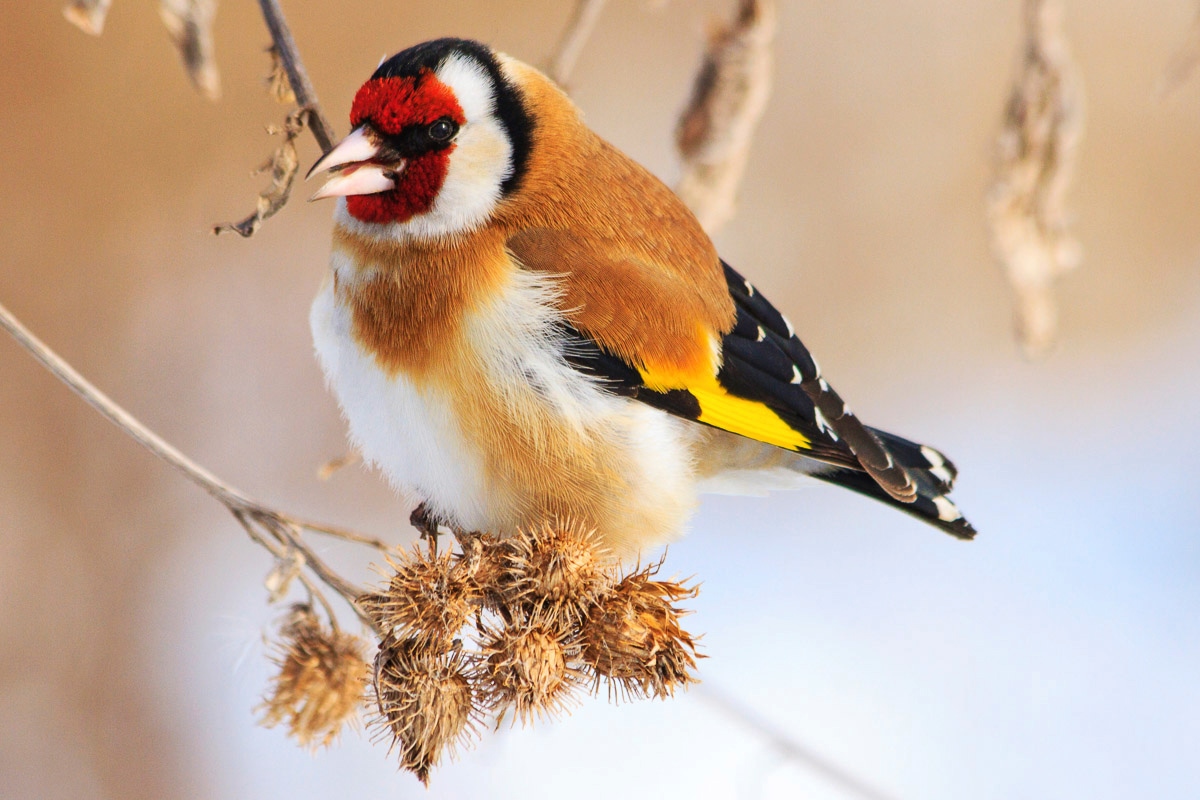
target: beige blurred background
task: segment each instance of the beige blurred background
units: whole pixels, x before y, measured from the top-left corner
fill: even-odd
[[[1085,82],[1088,118],[1070,202],[1085,252],[1083,268],[1062,282],[1060,347],[1040,364],[1023,362],[1011,336],[1009,295],[988,250],[983,214],[993,140],[1018,51],[1018,0],[781,3],[776,89],[751,158],[738,218],[720,236],[721,251],[789,314],[843,394],[872,423],[943,446],[963,470],[958,497],[982,534],[965,546],[884,508],[833,490],[705,501],[689,538],[671,550],[675,570],[705,582],[690,627],[706,634],[702,677],[805,744],[900,798],[1199,797],[1200,535],[1200,366],[1200,74],[1166,97],[1157,90],[1169,55],[1192,34],[1192,0],[1067,2],[1067,32]],[[139,449],[0,336],[0,796],[16,798],[455,797],[647,796],[848,797],[707,704],[702,694],[614,708],[591,699],[570,719],[528,730],[502,730],[437,774],[428,793],[359,734],[313,758],[251,720],[267,674],[261,638],[279,612],[266,607],[261,582],[270,565],[219,505]],[[284,116],[262,91],[267,38],[254,3],[224,0],[215,30],[225,97],[213,105],[192,93],[151,2],[116,1],[103,37],[93,40],[63,22],[57,1],[0,5],[0,300],[89,377],[171,441],[244,491],[293,511],[406,541],[408,503],[360,467],[319,483],[316,466],[343,451],[343,427],[311,356],[306,309],[325,269],[330,207],[295,202],[248,241],[207,229],[248,212],[263,181],[247,174],[274,146],[262,127]],[[670,182],[678,174],[670,137],[699,57],[705,19],[732,3],[611,1],[580,61],[571,89],[593,127]],[[535,64],[548,60],[569,11],[568,2],[291,2],[286,9],[326,110],[342,134],[352,93],[384,54],[441,34],[476,37]],[[351,569],[354,553],[324,550]]]

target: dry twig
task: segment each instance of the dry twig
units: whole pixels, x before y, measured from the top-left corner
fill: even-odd
[[[605,0],[576,0],[572,15],[556,49],[556,53],[547,69],[547,73],[553,80],[561,85],[566,84],[585,45],[592,32],[605,4]]]
[[[333,130],[323,114],[313,86],[309,78],[278,0],[259,0],[260,9],[270,32],[273,44],[273,58],[278,58],[288,79],[288,83],[300,108],[311,110],[308,126],[322,151],[326,153],[333,148]]]
[[[212,26],[216,11],[216,0],[160,0],[159,10],[161,18],[178,50],[186,70],[197,90],[209,100],[218,100],[221,94],[220,79],[213,52]]]
[[[740,0],[738,14],[731,24],[715,23],[710,31],[708,49],[693,86],[693,95],[678,124],[676,139],[683,161],[683,173],[676,191],[711,235],[734,216],[737,191],[749,156],[752,137],[765,110],[770,91],[776,14],[774,0]]]
[[[988,198],[988,215],[995,254],[1003,264],[1016,297],[1016,323],[1019,339],[1028,355],[1042,355],[1052,343],[1057,329],[1057,312],[1052,293],[1054,279],[1076,266],[1082,257],[1078,241],[1068,232],[1068,217],[1063,202],[1071,179],[1075,153],[1082,130],[1082,102],[1075,71],[1061,30],[1062,12],[1057,0],[1026,0],[1024,11],[1025,38],[1020,72],[1010,96],[998,142],[998,175]]]
[[[268,125],[267,132],[272,135],[283,135],[283,140],[273,155],[253,173],[260,174],[270,171],[271,185],[258,195],[255,212],[239,222],[218,224],[213,229],[214,235],[227,231],[233,231],[244,237],[250,237],[255,233],[263,221],[273,216],[285,206],[288,201],[299,167],[299,161],[295,140],[308,125],[311,117],[311,109],[299,108],[287,116],[283,128]]]

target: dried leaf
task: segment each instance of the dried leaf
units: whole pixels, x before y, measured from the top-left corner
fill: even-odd
[[[710,33],[708,49],[694,83],[692,97],[678,124],[676,138],[683,161],[683,173],[676,191],[711,235],[734,216],[737,192],[749,155],[752,137],[763,114],[770,94],[776,14],[774,0],[741,0],[738,16],[731,24],[716,23]]]
[[[112,0],[73,0],[64,7],[63,12],[66,19],[84,32],[96,36],[101,35]]]
[[[1082,257],[1079,242],[1069,233],[1064,198],[1071,179],[1075,154],[1082,131],[1082,97],[1061,29],[1062,11],[1056,0],[1026,0],[1022,67],[1010,96],[998,142],[998,174],[987,201],[994,252],[1003,265],[1016,297],[1016,324],[1018,336],[1028,356],[1044,354],[1056,336],[1057,311],[1052,292],[1054,279],[1077,265]]]
[[[295,93],[291,85],[285,68],[276,46],[273,45],[267,49],[271,64],[267,79],[268,94],[277,102],[284,105],[293,105],[297,102]]]
[[[268,602],[273,603],[279,602],[286,596],[294,579],[299,576],[305,563],[304,555],[296,550],[292,550],[289,557],[277,559],[275,565],[264,581],[264,585],[269,594]]]
[[[288,116],[282,129],[272,126],[266,128],[271,135],[283,134],[284,139],[271,158],[254,172],[259,175],[270,170],[272,184],[258,196],[255,211],[240,222],[220,224],[214,227],[214,233],[219,234],[225,231],[233,231],[244,237],[252,237],[263,221],[275,214],[286,205],[300,164],[294,141],[307,125],[310,112],[306,109],[299,109]]]
[[[219,99],[221,93],[219,72],[215,63],[212,27],[216,11],[216,0],[160,0],[159,10],[161,18],[177,48],[194,86],[202,95],[211,100]]]

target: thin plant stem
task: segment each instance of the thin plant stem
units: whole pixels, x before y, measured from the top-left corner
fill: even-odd
[[[334,137],[331,126],[322,113],[316,93],[301,59],[295,42],[278,0],[259,0],[259,5],[277,52],[286,72],[298,105],[310,111],[309,127],[323,152],[328,153],[333,147]]]
[[[348,582],[328,566],[301,538],[301,530],[309,530],[372,546],[382,550],[390,549],[380,540],[351,533],[335,527],[304,522],[259,503],[223,481],[184,454],[145,425],[95,386],[24,326],[7,308],[0,304],[0,326],[52,374],[107,419],[145,448],[226,506],[254,540],[278,558],[284,558],[290,549],[303,555],[305,565],[314,575],[344,598],[367,624],[372,624],[355,602],[363,591]],[[275,538],[274,544],[254,526],[259,525]]]
[[[714,689],[707,683],[690,689],[721,713],[738,721],[764,738],[770,746],[786,760],[801,764],[852,795],[867,800],[894,800],[894,798],[869,785],[842,767],[815,753],[727,695]]]
[[[605,0],[577,0],[571,18],[559,44],[556,54],[547,70],[550,77],[560,84],[566,83],[586,43],[592,32],[605,4]]]

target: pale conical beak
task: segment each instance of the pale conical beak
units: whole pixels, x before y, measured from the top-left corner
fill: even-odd
[[[365,126],[360,126],[314,164],[306,176],[306,180],[321,171],[333,173],[322,187],[310,198],[310,202],[329,197],[372,194],[395,189],[395,180],[407,164],[403,161],[385,166],[371,161],[379,155],[380,149],[371,139]]]

